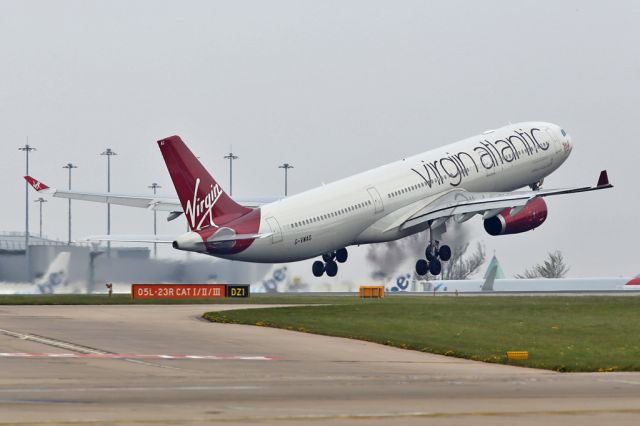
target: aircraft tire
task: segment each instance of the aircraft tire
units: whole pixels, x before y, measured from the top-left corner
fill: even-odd
[[[436,259],[434,259],[429,265],[429,271],[432,275],[436,276],[440,274],[442,270],[442,266],[440,261]]]
[[[450,260],[452,252],[451,253],[451,249],[448,245],[445,245],[441,246],[438,253],[439,255],[440,260],[445,261],[446,261]]]
[[[331,261],[335,258],[335,252],[331,252],[333,253],[326,253],[322,255],[322,258],[325,263],[327,263]]]
[[[416,262],[416,273],[420,276],[422,276],[426,275],[429,270],[429,266],[428,262],[424,259],[421,259]]]
[[[315,261],[312,266],[312,271],[314,276],[317,277],[321,277],[325,271],[325,265],[323,262],[319,261]]]
[[[434,247],[430,244],[429,244],[426,249],[425,252],[425,256],[427,261],[430,262],[436,258]]]
[[[328,276],[331,277],[335,277],[337,274],[338,270],[338,266],[336,262],[332,261],[328,262],[327,262],[325,266],[325,270]]]
[[[346,262],[346,261],[348,257],[348,252],[346,248],[342,248],[338,250],[337,249],[335,259],[336,257],[337,262],[342,263]]]

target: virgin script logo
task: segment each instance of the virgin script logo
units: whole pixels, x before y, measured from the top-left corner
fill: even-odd
[[[198,190],[200,183],[200,178],[197,178],[195,184],[194,192],[192,200],[187,200],[185,209],[185,213],[193,230],[200,230],[206,218],[210,219],[208,225],[218,228],[214,221],[213,212],[213,208],[223,192],[222,191],[218,184],[212,185],[209,193],[203,198],[198,197]]]

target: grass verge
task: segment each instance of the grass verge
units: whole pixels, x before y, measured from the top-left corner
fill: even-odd
[[[106,294],[56,294],[52,295],[0,295],[0,305],[112,305],[135,304],[331,304],[354,303],[356,297],[346,296],[300,296],[290,295],[283,296],[263,294],[257,294],[247,298],[181,299],[132,299],[130,295],[124,294],[115,294],[110,297]]]
[[[391,297],[378,301],[359,302],[347,297],[341,305],[272,308],[205,313],[204,317],[210,321],[274,327],[305,332],[364,340],[409,349],[489,362],[510,364],[561,371],[640,371],[640,297],[561,297],[545,296],[540,297]],[[510,350],[529,350],[529,361],[508,361],[505,354]]]

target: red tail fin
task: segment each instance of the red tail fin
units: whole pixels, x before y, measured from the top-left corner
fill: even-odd
[[[179,136],[172,136],[157,142],[158,143],[181,203],[191,231],[197,231],[211,226],[218,227],[251,211],[252,209],[241,206],[234,201],[226,194],[215,180],[206,170],[184,143]]]

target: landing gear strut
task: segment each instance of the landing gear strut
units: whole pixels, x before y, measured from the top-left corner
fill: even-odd
[[[440,274],[442,270],[442,262],[450,260],[452,252],[449,246],[445,245],[440,246],[439,241],[433,239],[433,234],[431,233],[430,241],[425,251],[426,260],[422,259],[418,260],[415,267],[417,275],[423,276],[429,273],[432,275],[436,276]]]
[[[315,277],[320,277],[326,272],[327,276],[332,277],[336,277],[338,270],[338,263],[342,263],[346,262],[348,255],[346,248],[341,248],[341,249],[327,253],[322,255],[322,261],[315,261],[312,266],[312,272]]]

